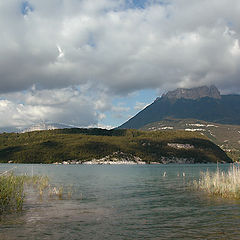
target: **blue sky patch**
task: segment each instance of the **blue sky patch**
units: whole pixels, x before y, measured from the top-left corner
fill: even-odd
[[[94,37],[93,33],[89,33],[87,44],[91,47],[94,48],[96,47],[95,37]]]
[[[112,111],[105,112],[106,116],[107,117],[100,122],[100,123],[107,126],[108,125],[112,125],[110,126],[116,127],[122,124],[142,110],[143,109],[138,109],[136,108],[137,104],[142,103],[142,108],[144,108],[144,105],[150,104],[159,96],[156,90],[150,89],[145,89],[147,90],[142,90],[129,95],[128,97],[120,97],[116,98],[112,101],[113,106],[125,108],[127,111],[112,112]]]
[[[140,8],[144,9],[148,1],[149,0],[126,0],[126,5],[130,8]]]
[[[148,6],[152,4],[167,5],[169,4],[169,0],[125,0],[126,6],[129,8],[137,8],[144,9],[148,7]]]
[[[28,13],[33,11],[34,10],[32,6],[28,1],[24,1],[23,3],[22,1],[21,8],[21,12],[23,15],[27,15]]]

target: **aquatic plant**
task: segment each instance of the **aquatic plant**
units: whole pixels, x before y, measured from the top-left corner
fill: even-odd
[[[27,189],[32,188],[36,190],[35,192],[41,199],[55,196],[59,199],[63,199],[64,190],[63,186],[57,187],[59,186],[54,186],[50,185],[48,176],[26,176],[28,175],[20,176],[14,176],[12,172],[7,172],[0,175],[0,214],[21,211],[23,206],[25,196],[28,192]],[[70,188],[67,192],[68,199],[72,196],[72,191]]]
[[[46,176],[33,176],[31,177],[27,177],[27,181],[28,185],[32,185],[37,191],[37,192],[41,198],[45,197],[46,198],[50,197],[51,198],[56,197],[59,199],[63,199],[63,198],[66,192],[68,198],[71,198],[72,194],[72,190],[69,186],[67,191],[63,186],[61,186],[51,185],[48,177]]]
[[[20,211],[22,208],[24,197],[24,181],[25,177],[23,176],[14,176],[13,174],[10,174],[6,175],[0,175],[0,214],[2,214],[5,212],[9,212]]]
[[[26,175],[22,176],[15,176],[12,172],[6,171],[0,175],[0,214],[3,214],[5,212],[14,212],[22,210],[22,208],[25,196],[25,186],[29,186],[30,185],[38,189],[39,195],[42,195],[45,188],[47,188],[48,184],[48,179],[47,177],[39,176],[31,176],[31,177]]]
[[[46,176],[40,176],[34,175],[36,176],[29,177],[28,175],[27,180],[28,185],[33,185],[33,187],[35,187],[38,191],[39,195],[42,196],[45,190],[46,189],[50,186],[49,183],[49,178]]]
[[[204,191],[211,195],[214,195],[219,196],[223,198],[240,199],[240,169],[239,165],[232,164],[228,171],[226,172],[220,170],[217,166],[217,170],[215,172],[211,172],[207,171],[201,173],[201,178],[197,181],[193,181],[193,184],[196,189],[199,189]]]
[[[63,186],[57,187],[53,187],[49,186],[49,196],[51,197],[56,196],[60,199],[64,198],[63,197]]]

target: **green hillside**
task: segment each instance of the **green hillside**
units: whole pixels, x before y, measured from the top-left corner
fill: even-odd
[[[229,125],[209,122],[193,119],[177,119],[169,118],[161,121],[155,122],[147,125],[141,128],[141,130],[151,131],[171,129],[174,130],[182,130],[188,132],[197,132],[206,136],[212,141],[223,149],[230,157],[236,161],[240,160],[240,125]]]
[[[0,162],[5,163],[10,161],[16,163],[50,163],[66,161],[77,161],[84,162],[89,160],[102,158],[117,152],[126,154],[124,156],[134,156],[140,158],[147,163],[156,162],[163,163],[183,161],[196,163],[197,162],[231,162],[231,159],[220,148],[210,141],[204,136],[198,133],[181,131],[164,131],[150,132],[134,130],[114,130],[92,129],[61,129],[57,130],[40,131],[24,133],[6,133],[0,134]]]

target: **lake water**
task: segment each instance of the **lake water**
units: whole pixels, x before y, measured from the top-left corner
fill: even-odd
[[[41,199],[29,193],[26,197],[26,201],[23,212],[6,216],[1,219],[0,226],[0,240],[28,239],[32,240],[43,239],[57,240],[62,239],[106,239],[196,239],[240,239],[240,202],[208,196],[201,192],[194,191],[188,186],[194,179],[198,179],[200,171],[216,171],[216,165],[125,165],[118,166],[106,165],[15,165],[0,164],[0,172],[15,167],[14,172],[18,174],[32,174],[48,175],[51,183],[60,186],[71,187],[72,194],[71,198],[65,197],[61,200],[55,198]],[[228,169],[229,165],[219,165],[223,169]]]

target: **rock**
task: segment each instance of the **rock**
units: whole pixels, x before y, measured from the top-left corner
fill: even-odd
[[[178,99],[182,98],[187,99],[191,99],[195,100],[201,98],[207,97],[217,99],[221,99],[221,96],[219,90],[213,85],[209,87],[205,86],[194,88],[189,89],[183,88],[179,88],[173,91],[170,91],[162,96],[163,97],[170,99]]]

